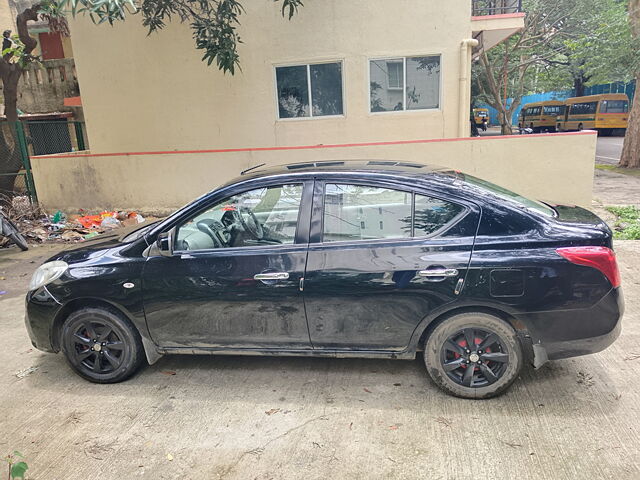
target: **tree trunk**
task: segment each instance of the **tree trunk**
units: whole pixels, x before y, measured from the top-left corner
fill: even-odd
[[[623,149],[619,164],[620,167],[629,168],[640,168],[640,89],[637,88],[631,109],[625,137]],[[640,0],[630,0],[629,5],[629,20],[633,37],[636,40],[640,39]],[[640,70],[636,74],[636,86],[640,85]]]
[[[1,124],[0,155],[0,174],[5,174],[0,176],[0,201],[7,200],[9,195],[14,191],[17,175],[23,167],[23,163],[18,145],[16,132],[18,116],[17,106],[18,90],[18,85],[24,69],[17,63],[12,61],[12,54],[8,54],[0,58],[0,76],[2,80],[6,121]],[[37,45],[37,41],[28,34],[28,21],[37,21],[40,8],[39,3],[26,9],[17,15],[16,22],[19,38],[25,44],[24,53],[29,56]]]
[[[583,76],[581,75],[577,75],[579,76],[574,76],[574,83],[575,95],[576,97],[580,97],[584,96],[585,92],[585,80]]]
[[[635,95],[630,114],[622,153],[619,164],[620,167],[629,168],[640,168],[640,89],[638,89]],[[640,72],[636,78],[636,85],[640,85]]]

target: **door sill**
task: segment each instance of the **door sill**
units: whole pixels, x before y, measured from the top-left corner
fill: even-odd
[[[337,350],[325,349],[321,350],[303,349],[251,348],[197,347],[173,347],[169,348],[157,348],[158,353],[163,354],[211,355],[233,355],[256,356],[280,356],[313,357],[348,358],[383,358],[409,360],[413,360],[416,356],[416,352],[406,351],[388,351],[366,350]]]

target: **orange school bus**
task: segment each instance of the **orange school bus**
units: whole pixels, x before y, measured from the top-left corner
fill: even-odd
[[[556,124],[558,115],[560,115],[564,103],[560,101],[545,101],[541,102],[525,104],[522,109],[519,116],[519,128],[531,128],[535,133],[546,131],[552,132],[556,130]]]
[[[598,95],[571,98],[566,100],[564,110],[558,117],[556,126],[559,131],[579,131],[587,129],[596,130],[603,135],[610,135],[615,131],[625,133],[628,124],[629,110],[629,99],[626,94],[604,94]]]

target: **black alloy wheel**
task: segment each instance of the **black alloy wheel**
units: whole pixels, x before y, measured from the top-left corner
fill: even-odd
[[[69,364],[78,374],[84,378],[97,383],[115,383],[130,377],[141,365],[144,355],[140,335],[127,319],[117,312],[99,308],[85,308],[70,314],[63,326],[62,331],[61,345]]]
[[[506,371],[509,361],[509,354],[504,341],[497,335],[478,328],[469,327],[459,331],[450,336],[442,347],[440,358],[442,368],[453,381],[460,385],[471,388],[489,385],[496,382]]]
[[[424,357],[428,373],[437,386],[449,393],[462,398],[483,399],[494,397],[504,393],[516,379],[523,365],[523,354],[522,347],[515,331],[509,323],[495,316],[482,312],[470,312],[452,316],[442,321],[435,327],[426,340],[424,348]]]

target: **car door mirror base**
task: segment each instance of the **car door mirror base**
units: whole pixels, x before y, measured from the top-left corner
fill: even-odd
[[[159,234],[155,243],[158,250],[158,253],[162,256],[170,257],[173,256],[173,250],[175,234],[175,227],[170,230]]]

